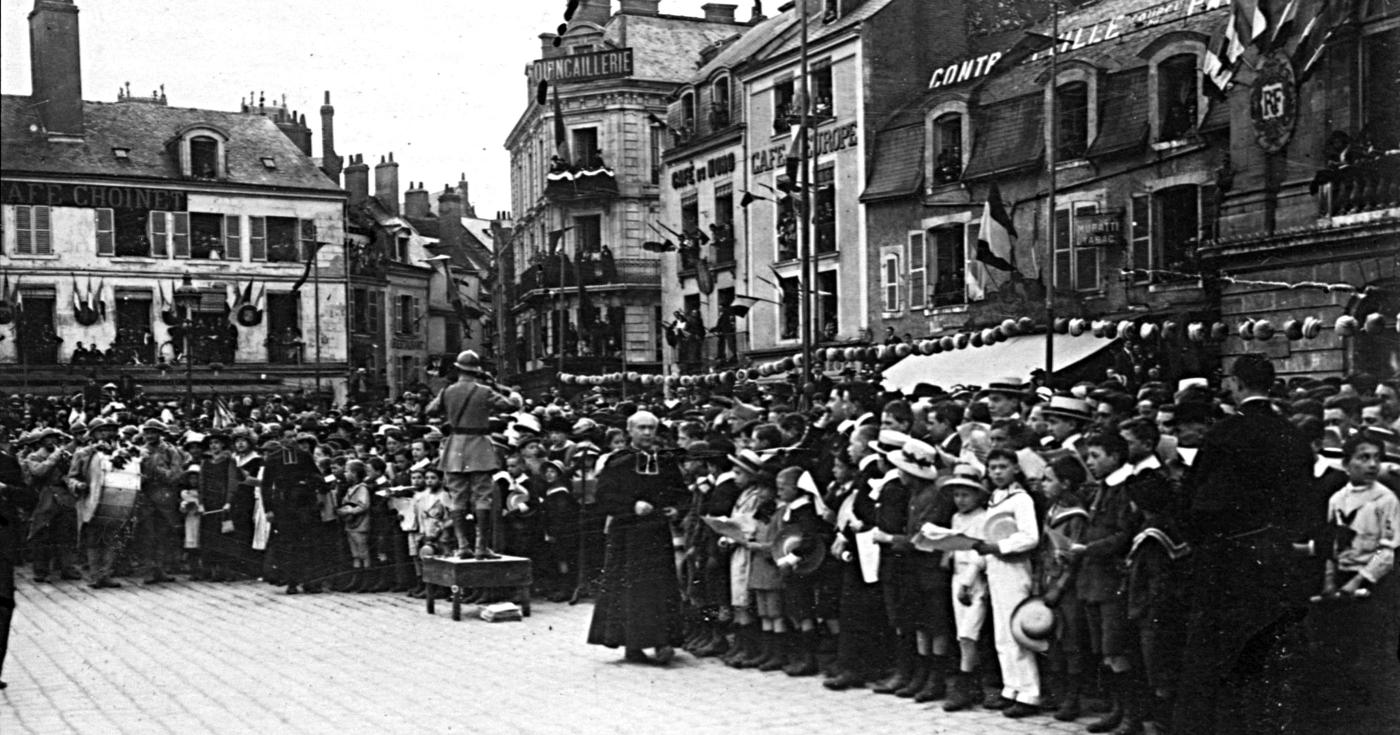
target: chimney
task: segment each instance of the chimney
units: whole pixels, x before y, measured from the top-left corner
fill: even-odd
[[[749,21],[750,25],[756,25],[766,19],[766,17],[763,11],[762,0],[754,0]]]
[[[342,169],[342,159],[335,153],[333,126],[334,108],[331,104],[329,91],[325,91],[324,102],[320,109],[322,128],[322,170],[333,182],[339,182]]]
[[[304,125],[304,118],[299,122],[298,115],[291,113],[279,112],[273,122],[297,147],[304,155],[311,156],[311,138],[309,129]]]
[[[375,166],[375,197],[385,209],[396,215],[399,213],[399,190],[397,173],[399,165],[394,161],[392,152],[388,154],[387,161],[382,157],[380,163]]]
[[[443,191],[438,198],[438,218],[439,240],[442,245],[450,247],[461,247],[463,227],[460,219],[463,215],[462,198],[456,190],[449,186],[445,186]]]
[[[726,23],[732,24],[735,23],[735,12],[737,5],[732,4],[712,3],[708,3],[700,6],[704,14],[704,18],[707,22]]]
[[[410,182],[410,187],[404,194],[404,216],[411,218],[425,219],[432,216],[430,206],[429,192],[423,186],[422,182],[415,183]]]
[[[611,0],[580,0],[572,22],[590,22],[601,26],[606,24],[611,16]]]
[[[461,199],[463,216],[470,217],[475,217],[475,211],[470,199],[469,192],[469,184],[465,178],[465,173],[459,174],[459,181],[457,185],[457,191]]]
[[[659,14],[658,8],[660,0],[620,0],[619,14],[637,15],[654,16]]]
[[[82,136],[84,132],[84,119],[81,80],[78,9],[71,0],[35,0],[34,7],[29,15],[32,91],[33,102],[40,112],[45,129],[52,136]]]
[[[369,168],[363,161],[363,154],[352,154],[351,162],[344,170],[344,187],[348,194],[347,206],[352,210],[356,210],[363,206],[368,199]]]

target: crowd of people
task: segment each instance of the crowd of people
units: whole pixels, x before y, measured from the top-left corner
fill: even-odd
[[[628,662],[665,664],[679,648],[738,668],[816,677],[833,692],[859,687],[953,711],[977,707],[1085,723],[1089,732],[1272,732],[1324,710],[1308,677],[1340,661],[1400,657],[1400,597],[1392,570],[1400,533],[1397,385],[1368,376],[1278,379],[1268,359],[1246,354],[1223,380],[1129,385],[1121,378],[1056,386],[1001,377],[979,386],[938,386],[934,375],[905,395],[882,391],[876,375],[809,387],[808,394],[753,384],[622,398],[603,388],[531,401],[492,381],[470,351],[457,359],[458,380],[434,396],[409,393],[392,403],[324,411],[276,396],[190,410],[125,394],[114,383],[65,403],[16,396],[0,414],[0,504],[14,545],[6,554],[29,560],[37,584],[83,579],[95,589],[119,586],[124,574],[158,585],[177,573],[210,580],[262,579],[295,594],[328,591],[433,594],[419,574],[425,557],[449,555],[489,560],[501,553],[532,559],[538,592],[558,602],[596,599],[587,642],[622,649]],[[1331,628],[1348,631],[1355,650],[1323,649]],[[1329,679],[1364,689],[1379,683],[1349,680],[1332,669]],[[494,590],[474,590],[472,599],[493,600]]]

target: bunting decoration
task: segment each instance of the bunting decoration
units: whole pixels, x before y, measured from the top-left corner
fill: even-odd
[[[0,275],[0,325],[7,325],[14,322],[17,309],[12,293],[17,293],[18,287],[16,278],[16,285],[14,291],[12,292],[7,272]]]
[[[251,328],[261,324],[263,317],[263,311],[257,307],[253,294],[254,282],[250,279],[245,288],[240,291],[234,286],[237,296],[229,310],[228,319],[235,327],[244,328]]]
[[[215,430],[226,431],[238,426],[238,419],[230,407],[227,401],[222,395],[215,396],[215,409],[212,421],[212,426]]]
[[[306,259],[304,270],[302,274],[292,287],[292,292],[298,292],[304,286],[310,275],[320,249],[326,243],[317,241],[314,242]]]
[[[73,291],[72,297],[75,319],[82,326],[91,326],[99,321],[102,317],[97,308],[91,280],[89,275],[86,289],[81,288],[75,274],[72,275]]]

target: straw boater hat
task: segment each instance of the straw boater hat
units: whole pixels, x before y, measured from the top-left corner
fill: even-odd
[[[877,439],[867,442],[871,449],[883,455],[887,455],[892,452],[901,448],[912,439],[907,433],[891,430],[880,430]]]
[[[1024,599],[1013,611],[1010,622],[1011,633],[1018,645],[1027,650],[1042,653],[1047,651],[1056,627],[1056,614],[1054,609],[1048,605],[1042,597],[1035,596]]]
[[[144,422],[141,426],[142,431],[156,431],[168,436],[170,433],[170,429],[166,424],[155,418],[151,418]]]
[[[1048,416],[1056,416],[1072,420],[1087,422],[1092,421],[1093,417],[1092,410],[1087,400],[1072,396],[1057,395],[1052,397],[1042,410],[1042,413]]]
[[[926,480],[935,480],[938,476],[938,469],[936,464],[937,452],[935,447],[921,440],[915,439],[908,439],[900,449],[890,452],[887,456],[887,460],[894,466],[900,470],[914,476]]]
[[[736,454],[728,456],[736,469],[741,469],[753,475],[771,474],[770,469],[757,453],[749,449],[743,449]]]
[[[1016,377],[1005,377],[991,382],[976,395],[979,399],[994,393],[1023,399],[1031,396],[1031,390],[1026,384]]]

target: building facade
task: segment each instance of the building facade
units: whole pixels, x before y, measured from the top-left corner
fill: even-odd
[[[544,389],[558,369],[584,374],[625,370],[659,371],[662,317],[659,255],[642,247],[659,236],[664,125],[670,94],[694,73],[693,61],[701,49],[745,29],[733,17],[734,5],[708,4],[703,19],[660,14],[658,0],[623,0],[615,14],[608,0],[584,0],[562,37],[543,34],[541,59],[527,68],[529,103],[505,142],[510,153],[514,224],[509,257],[501,257],[503,328],[515,347],[512,364],[502,365],[502,373],[517,378],[527,390]]]
[[[32,93],[0,97],[4,144],[0,157],[4,236],[0,262],[7,284],[3,298],[15,338],[0,342],[0,363],[38,366],[69,362],[78,346],[95,345],[121,364],[170,362],[186,355],[203,370],[210,365],[327,389],[344,382],[348,343],[341,325],[346,316],[343,214],[345,195],[310,156],[311,135],[302,118],[277,117],[265,106],[232,112],[172,107],[162,92],[145,99],[124,93],[115,104],[82,100],[77,7],[70,2],[37,0],[30,16]],[[188,311],[175,308],[175,291],[186,277],[200,296]]]

